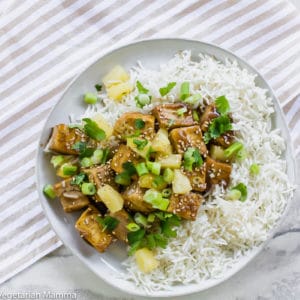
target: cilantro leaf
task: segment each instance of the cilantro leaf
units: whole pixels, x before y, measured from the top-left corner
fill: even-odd
[[[136,86],[137,88],[139,93],[142,94],[146,94],[150,91],[144,87],[141,83],[142,82],[138,81],[136,82]]]
[[[224,95],[222,96],[221,96],[217,98],[216,98],[215,102],[217,109],[218,112],[222,115],[224,115],[229,112],[230,108],[230,107],[229,103],[227,99]]]
[[[98,84],[97,85],[96,83],[95,88],[99,93],[102,89],[102,85]]]
[[[117,226],[119,224],[119,220],[110,216],[106,216],[103,218],[102,218],[98,216],[96,219],[103,228],[103,230],[113,231]]]
[[[202,163],[203,165],[203,160],[201,155],[198,149],[195,149],[193,153],[193,158],[195,159],[194,164],[195,162],[196,167],[201,167]]]
[[[145,126],[145,122],[141,119],[135,119],[134,123],[135,129],[138,129],[139,130],[144,128]]]
[[[167,84],[167,86],[160,88],[159,91],[161,96],[165,96],[166,95],[175,87],[176,83],[177,82],[171,82]]]
[[[228,115],[222,115],[218,117],[214,119],[213,119],[209,126],[208,130],[204,135],[204,140],[206,144],[212,139],[214,139],[219,137],[226,132],[232,129],[232,126],[230,118],[229,119]]]
[[[95,150],[94,148],[87,147],[87,143],[85,142],[79,141],[72,145],[72,149],[76,150],[79,154],[79,158],[88,157],[92,156],[92,155]]]
[[[92,120],[89,118],[85,118],[82,120],[86,123],[84,126],[84,130],[87,135],[92,138],[98,141],[101,141],[105,139],[106,138],[106,134],[104,130],[100,128],[99,127],[96,122]]]
[[[126,162],[122,164],[122,166],[125,172],[126,172],[131,176],[135,174],[136,174],[136,170],[134,164],[131,162]]]
[[[103,155],[101,163],[105,164],[108,158],[109,152],[110,154],[110,149],[109,148],[105,148],[104,150],[103,148]]]
[[[148,143],[148,141],[144,139],[133,139],[133,143],[136,145],[138,150],[143,150]]]
[[[76,185],[81,186],[81,185],[84,181],[86,178],[86,174],[84,173],[79,173],[79,174],[74,176],[71,181],[70,184],[72,185]]]
[[[129,232],[127,235],[129,245],[133,245],[133,244],[142,240],[146,232],[144,229],[140,229],[134,232]]]

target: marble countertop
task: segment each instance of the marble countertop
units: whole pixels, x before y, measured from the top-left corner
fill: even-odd
[[[298,183],[295,197],[285,218],[273,237],[260,254],[243,269],[228,280],[217,286],[206,291],[189,296],[191,300],[198,299],[213,300],[211,299],[239,300],[258,299],[262,300],[273,299],[285,300],[300,299],[300,193],[300,156],[298,162]],[[10,299],[30,299],[29,296],[21,298],[25,293],[32,293],[32,299],[69,299],[86,300],[107,299],[111,300],[132,299],[149,299],[151,298],[134,297],[113,288],[106,284],[83,265],[66,247],[62,246],[33,265],[0,286],[0,299],[8,299],[4,297],[10,293],[20,293],[20,297]],[[40,298],[34,298],[34,293],[41,294]],[[60,298],[61,293],[73,293],[65,294],[65,298]],[[179,297],[175,299],[185,299],[185,297]]]

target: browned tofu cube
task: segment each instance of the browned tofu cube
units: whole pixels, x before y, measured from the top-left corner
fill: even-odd
[[[125,113],[119,117],[115,124],[114,129],[114,133],[118,138],[125,139],[130,136],[134,135],[137,131],[139,131],[141,137],[145,137],[152,138],[155,132],[154,130],[155,120],[153,116],[149,114],[144,114],[137,112],[127,112],[129,113]],[[137,122],[136,120],[142,120],[144,123],[144,127],[140,128],[136,126]]]
[[[117,226],[112,232],[112,233],[117,239],[122,241],[126,243],[128,242],[127,238],[128,230],[126,226],[130,223],[133,222],[130,215],[123,209],[114,213],[110,213],[110,216],[118,220],[119,222]]]
[[[148,203],[143,200],[144,192],[145,194],[145,189],[140,188],[140,187],[137,182],[133,182],[131,185],[126,188],[122,195],[124,200],[124,206],[130,210],[132,211],[136,211],[144,213],[149,213],[153,211],[154,211],[153,207]]]
[[[228,131],[219,137],[211,141],[213,145],[214,144],[220,146],[224,148],[228,148],[234,141],[234,135],[233,131]]]
[[[180,127],[190,126],[195,124],[195,122],[192,115],[192,111],[190,107],[182,103],[171,103],[169,104],[165,104],[156,106],[152,111],[153,114],[157,120],[159,124],[160,128],[170,129]],[[180,110],[184,109],[187,111],[181,114]]]
[[[180,154],[184,153],[189,147],[193,147],[198,149],[201,154],[205,157],[207,154],[207,149],[205,143],[204,143],[201,131],[200,126],[196,125],[194,126],[178,128],[171,130],[170,134],[169,134],[172,145],[175,151]]]
[[[72,180],[72,178],[70,178],[55,184],[54,186],[54,190],[55,192],[57,197],[59,198],[65,212],[72,212],[77,211],[88,206],[89,204],[89,200],[87,196],[83,194],[82,193],[78,185],[73,185],[71,184]]]
[[[231,165],[230,165],[226,163],[218,162],[207,156],[206,161],[206,167],[207,181],[211,184],[223,184],[227,186],[230,180],[230,176],[232,168]]]
[[[219,113],[217,111],[215,104],[211,104],[206,106],[204,111],[202,115],[201,114],[200,123],[201,129],[204,133],[205,132],[208,130],[209,125],[213,119],[219,117]]]
[[[75,224],[75,228],[79,231],[81,237],[93,246],[96,250],[100,252],[104,252],[111,243],[113,239],[112,235],[103,230],[102,225],[97,221],[97,217],[101,217],[99,211],[93,206],[89,206],[82,214]]]
[[[196,168],[192,171],[188,171],[184,170],[184,174],[189,178],[192,188],[192,190],[201,192],[205,191],[207,187],[206,180],[206,164],[204,163],[200,168]]]
[[[195,220],[197,215],[197,213],[203,199],[201,195],[197,193],[189,192],[191,193],[183,194],[172,194],[169,206],[167,210],[170,212],[175,214],[185,219],[190,220]]]
[[[77,128],[70,128],[66,125],[64,124],[60,124],[53,127],[52,133],[48,143],[47,148],[52,151],[64,154],[71,154],[75,155],[79,153],[75,150],[71,148],[75,143],[80,141],[85,142],[89,139],[88,138],[82,131]]]
[[[113,157],[111,161],[111,167],[116,173],[120,173],[124,171],[123,168],[123,164],[127,162],[132,162],[133,164],[137,164],[139,161],[139,157],[137,153],[132,150],[127,146],[122,144],[120,146],[118,150]]]

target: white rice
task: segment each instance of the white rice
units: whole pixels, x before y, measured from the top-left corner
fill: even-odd
[[[280,217],[293,190],[286,174],[286,162],[280,158],[285,148],[285,143],[278,129],[272,130],[271,116],[274,111],[272,101],[266,94],[266,90],[260,88],[255,85],[255,75],[251,74],[246,70],[240,68],[236,62],[227,60],[224,64],[209,56],[200,54],[197,62],[191,60],[191,51],[183,51],[157,70],[146,69],[140,64],[131,70],[131,79],[134,85],[137,79],[148,89],[153,97],[151,105],[144,108],[147,112],[160,101],[159,88],[173,81],[177,83],[176,87],[164,98],[162,102],[172,102],[178,98],[180,85],[183,81],[191,82],[192,93],[200,93],[204,98],[199,103],[211,102],[217,97],[223,95],[229,100],[234,122],[234,127],[237,131],[236,138],[243,143],[247,151],[247,157],[244,161],[233,163],[233,169],[231,177],[231,186],[234,186],[241,181],[248,187],[248,197],[245,202],[225,200],[224,193],[221,187],[216,186],[213,191],[205,196],[206,200],[199,211],[196,221],[184,222],[177,232],[177,237],[170,240],[166,249],[158,249],[156,253],[160,263],[160,267],[150,274],[144,274],[139,271],[132,256],[124,262],[127,271],[121,277],[136,283],[140,288],[148,291],[170,289],[172,285],[179,283],[185,284],[220,277],[247,252],[267,239],[269,231]],[[96,113],[102,113],[104,118],[112,124],[124,111],[137,111],[134,98],[138,91],[134,91],[120,104],[110,100],[104,92],[99,95],[103,103],[89,107],[84,116],[91,117]],[[261,165],[260,175],[255,176],[249,176],[249,167],[254,163]]]

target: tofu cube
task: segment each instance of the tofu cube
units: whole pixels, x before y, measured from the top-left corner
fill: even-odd
[[[230,176],[232,168],[230,164],[219,162],[216,161],[209,157],[207,157],[206,160],[206,173],[207,181],[211,184],[223,184],[227,186],[230,180]]]
[[[207,187],[206,180],[206,164],[204,163],[200,168],[196,168],[192,171],[188,171],[184,170],[184,173],[188,178],[191,184],[192,188],[192,190],[196,191],[201,192],[205,191]]]
[[[98,252],[104,252],[111,243],[113,239],[112,235],[103,230],[102,225],[97,221],[97,217],[101,216],[98,210],[93,206],[89,206],[82,214],[75,224],[75,228],[79,231],[81,237],[94,247]]]
[[[126,243],[128,242],[127,236],[128,232],[127,225],[132,222],[130,215],[123,209],[114,213],[110,213],[109,215],[114,218],[118,220],[119,222],[117,226],[112,232],[112,233],[117,239],[122,241]]]
[[[203,198],[200,194],[191,192],[190,193],[182,194],[172,194],[171,198],[170,199],[170,203],[168,208],[167,211],[175,214],[179,216],[184,219],[191,220],[195,220],[197,215],[198,210],[202,202]]]
[[[200,124],[202,132],[206,132],[207,131],[210,124],[212,120],[218,117],[219,117],[219,112],[218,114],[216,106],[215,104],[211,104],[206,106],[204,111],[202,115],[201,116],[200,120]]]
[[[200,126],[196,125],[195,126],[185,127],[172,129],[169,135],[170,135],[170,139],[173,147],[176,152],[180,154],[183,154],[189,147],[193,147],[198,149],[201,155],[206,156],[207,154],[207,149],[205,143],[204,143],[201,131]]]
[[[53,188],[57,197],[59,198],[65,212],[68,212],[66,213],[77,211],[88,206],[89,204],[89,200],[87,196],[82,193],[78,185],[73,185],[71,184],[72,180],[72,178],[70,178],[55,184]]]
[[[168,103],[170,104],[165,104],[156,106],[152,111],[153,114],[157,120],[159,124],[160,128],[171,129],[179,127],[191,126],[195,124],[195,122],[192,115],[192,111],[190,107],[182,103]],[[179,110],[186,110],[186,112],[182,113],[178,113],[181,111]]]

